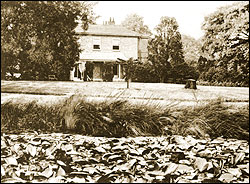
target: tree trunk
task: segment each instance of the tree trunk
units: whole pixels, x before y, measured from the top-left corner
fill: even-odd
[[[131,79],[128,79],[127,82],[127,88],[129,88],[129,84],[131,81]]]
[[[131,79],[128,79],[127,82],[127,88],[129,88],[129,85],[131,81]]]

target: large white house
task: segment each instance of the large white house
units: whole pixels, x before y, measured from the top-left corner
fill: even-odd
[[[80,53],[80,57],[79,61],[75,63],[75,67],[70,71],[70,80],[77,81],[91,80],[96,81],[103,81],[104,70],[105,70],[104,63],[114,63],[113,67],[108,70],[112,70],[113,74],[114,74],[113,81],[120,81],[124,80],[123,66],[115,61],[122,60],[127,60],[132,57],[133,59],[137,59],[143,62],[147,59],[148,52],[147,47],[148,41],[148,37],[137,33],[119,25],[115,25],[113,20],[107,23],[102,25],[89,25],[89,27],[85,32],[82,28],[82,26],[80,23],[75,30],[75,31],[79,38],[80,49],[84,50]],[[90,69],[86,67],[88,62],[93,63],[93,67],[94,68]],[[87,70],[92,70],[88,73]],[[90,73],[92,75],[86,75]]]

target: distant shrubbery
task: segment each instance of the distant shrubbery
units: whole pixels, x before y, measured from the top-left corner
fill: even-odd
[[[32,130],[44,132],[64,132],[79,133],[85,135],[112,137],[135,136],[157,136],[169,134],[192,135],[199,137],[205,137],[207,133],[211,137],[223,136],[226,138],[249,139],[249,105],[245,108],[240,108],[234,111],[230,111],[228,107],[222,104],[221,101],[213,101],[207,105],[203,105],[192,108],[180,109],[168,106],[161,109],[145,105],[133,105],[125,101],[116,100],[112,101],[96,102],[88,102],[82,95],[74,95],[62,102],[51,105],[40,105],[35,102],[25,103],[18,103],[8,102],[1,105],[1,131],[7,133],[18,133]]]
[[[153,70],[152,65],[148,64],[150,63],[141,64],[143,63],[138,63],[136,66],[136,71],[135,69],[134,75],[132,79],[135,82],[143,82],[147,83],[148,82],[150,83],[159,82],[159,77],[155,74]]]
[[[185,80],[190,78],[197,79],[199,75],[197,71],[195,71],[195,68],[186,64],[187,63],[182,63],[179,67],[177,64],[177,66],[173,68],[167,73],[165,73],[164,82],[181,83],[185,83]],[[136,82],[140,82],[151,83],[160,82],[160,79],[153,67],[149,62],[145,62],[147,63],[139,63],[135,64],[135,68],[133,76],[132,81]]]

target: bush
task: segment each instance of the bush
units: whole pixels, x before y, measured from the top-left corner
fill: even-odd
[[[136,68],[134,72],[134,74],[132,80],[132,81],[136,82],[140,82],[151,83],[159,82],[159,77],[154,73],[153,66],[149,63],[138,63],[137,65],[136,63]]]
[[[103,66],[103,80],[106,81],[111,82],[113,81],[114,73],[113,75],[113,70],[114,64],[112,63],[104,63]]]

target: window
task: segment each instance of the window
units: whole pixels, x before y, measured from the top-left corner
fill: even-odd
[[[97,38],[93,38],[93,49],[96,50],[100,50],[101,40],[101,38],[95,37]]]
[[[119,38],[115,38],[111,41],[113,41],[113,48],[114,52],[115,50],[119,51],[120,49],[119,45],[120,47],[120,39]]]

